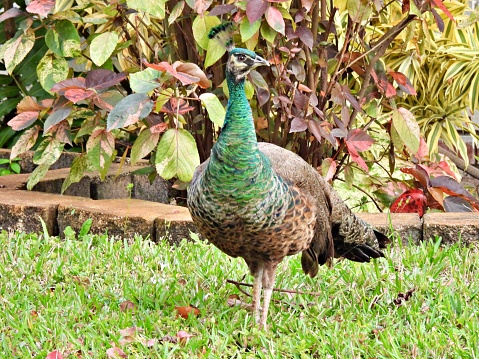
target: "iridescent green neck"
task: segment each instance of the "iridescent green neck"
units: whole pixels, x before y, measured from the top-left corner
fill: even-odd
[[[229,91],[229,99],[227,107],[226,115],[222,131],[212,151],[212,161],[219,160],[229,166],[234,166],[237,171],[254,171],[262,157],[258,149],[254,125],[251,108],[244,91],[244,80],[237,82],[234,80],[233,75],[227,72],[226,78]],[[245,177],[249,174],[244,173]]]

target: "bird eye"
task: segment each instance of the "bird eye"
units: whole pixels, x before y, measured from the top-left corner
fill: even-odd
[[[240,61],[244,61],[246,60],[246,56],[242,54],[239,54],[237,57],[238,60]]]

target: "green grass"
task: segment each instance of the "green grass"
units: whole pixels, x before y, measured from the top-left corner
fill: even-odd
[[[107,350],[113,346],[120,347],[129,358],[443,358],[479,358],[479,250],[456,245],[445,248],[433,242],[407,247],[397,246],[387,252],[388,258],[369,264],[359,264],[346,261],[336,262],[332,269],[322,267],[317,278],[311,279],[302,275],[298,256],[286,259],[279,268],[276,287],[322,293],[318,296],[275,293],[269,319],[269,332],[256,331],[250,311],[239,307],[228,307],[227,297],[237,293],[244,302],[251,301],[233,285],[226,283],[226,279],[242,280],[248,270],[242,260],[229,258],[214,247],[199,241],[185,242],[175,248],[138,238],[134,241],[114,241],[105,236],[82,235],[78,240],[71,232],[66,240],[40,235],[20,234],[10,235],[3,231],[0,235],[0,358],[45,358],[53,349],[61,352],[64,358],[107,358]],[[176,317],[175,307],[191,305],[199,307],[200,315],[184,319]],[[170,343],[180,330],[193,335],[186,343]],[[119,331],[134,326],[143,329],[135,336],[125,338]],[[394,303],[402,295],[414,288],[413,294],[399,305]],[[134,302],[135,309],[123,311],[120,305],[126,301]],[[146,340],[155,344],[148,348]],[[245,280],[251,282],[250,275]]]

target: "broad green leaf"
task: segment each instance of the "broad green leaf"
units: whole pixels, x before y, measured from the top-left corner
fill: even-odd
[[[206,50],[208,49],[208,45],[210,41],[208,34],[211,29],[218,25],[222,22],[215,16],[196,16],[195,20],[194,20],[192,25],[193,35],[198,45],[202,48]]]
[[[149,128],[145,130],[143,130],[135,141],[132,147],[130,156],[131,164],[133,165],[143,158],[155,149],[160,137],[160,133],[152,133]]]
[[[43,163],[36,167],[29,177],[27,183],[27,188],[28,190],[32,190],[35,185],[43,178],[51,166],[51,164],[45,163]]]
[[[143,11],[161,19],[165,18],[165,8],[166,0],[127,0],[127,4],[129,8],[134,9],[139,11]]]
[[[55,23],[53,27],[48,30],[45,36],[45,41],[50,50],[54,53],[59,56],[68,57],[74,57],[79,56],[81,52],[80,43],[80,38],[75,27],[71,21],[67,20],[60,20]]]
[[[50,166],[57,161],[60,157],[64,147],[64,143],[59,142],[55,137],[46,137],[39,145],[33,156],[33,162],[38,165],[46,164]]]
[[[251,25],[247,17],[244,17],[240,25],[240,32],[243,43],[244,42],[250,39],[260,29],[261,24],[261,20],[254,21]]]
[[[3,57],[5,64],[6,70],[11,74],[18,64],[24,59],[34,46],[35,42],[35,34],[32,29],[28,29],[22,34],[7,41],[2,47]]]
[[[418,124],[413,114],[408,110],[404,108],[400,108],[392,110],[392,124],[397,132],[401,140],[411,153],[412,154],[416,154],[419,149],[420,139],[420,129]]]
[[[104,32],[98,36],[93,39],[90,46],[90,56],[92,60],[97,66],[101,66],[110,58],[114,51],[119,41],[118,33],[114,32]]]
[[[170,25],[170,27],[183,12],[184,6],[185,6],[185,2],[183,1],[179,1],[174,7],[171,12],[169,17],[168,18],[168,25]]]
[[[204,67],[206,68],[212,65],[218,61],[223,55],[226,51],[226,49],[218,42],[214,40],[209,40],[207,50]]]
[[[115,139],[112,133],[107,131],[103,128],[100,127],[95,129],[88,140],[86,145],[87,153],[89,161],[94,168],[98,170],[101,179],[104,180],[108,171],[108,170],[116,155],[115,144]]]
[[[19,155],[24,153],[30,149],[34,146],[37,140],[40,129],[40,126],[35,126],[30,129],[26,130],[20,137],[12,148],[10,156],[11,161]]]
[[[152,68],[146,68],[145,70],[131,74],[130,75],[130,86],[133,91],[137,93],[147,93],[161,86],[161,84],[156,80],[161,76],[162,72],[159,71]]]
[[[359,23],[369,18],[372,12],[372,7],[369,0],[347,0],[347,7],[348,13],[352,21]]]
[[[161,91],[157,96],[155,107],[156,112],[160,112],[162,107],[174,96],[174,90],[170,88],[168,88],[166,89]]]
[[[153,108],[153,103],[149,96],[145,94],[140,93],[129,95],[121,100],[113,109],[109,114],[107,118],[107,131],[110,131],[114,129],[126,127],[135,123],[149,115],[149,114]]]
[[[70,171],[67,177],[63,182],[61,190],[62,195],[65,191],[71,184],[79,182],[83,178],[84,174],[88,169],[88,159],[87,154],[83,153],[76,157],[73,161],[71,166]]]
[[[260,30],[261,35],[265,40],[271,44],[273,44],[275,40],[277,33],[274,29],[273,29],[265,22],[264,22],[261,27]]]
[[[479,110],[479,73],[476,73],[471,83],[471,85],[469,91],[469,105],[473,113],[475,110]]]
[[[57,83],[66,79],[68,76],[69,69],[67,61],[63,57],[59,57],[51,52],[47,52],[43,58],[40,61],[37,67],[37,75],[40,83],[45,90],[48,91]]]
[[[199,96],[202,103],[205,107],[211,121],[218,126],[222,128],[226,112],[223,106],[217,97],[217,96],[211,93],[204,93]]]
[[[190,133],[184,129],[170,129],[164,133],[158,145],[156,158],[155,160],[157,173],[163,178],[167,180],[176,176],[182,181],[187,182],[191,180],[195,169],[200,163],[198,151],[196,146],[196,142]]]

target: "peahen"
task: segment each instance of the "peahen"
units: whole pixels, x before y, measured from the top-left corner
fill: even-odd
[[[226,79],[229,91],[229,99],[224,123],[220,136],[212,149],[210,158],[196,169],[188,190],[187,203],[194,222],[199,232],[222,251],[233,257],[243,257],[254,277],[253,292],[253,310],[261,328],[266,328],[267,316],[278,264],[287,256],[302,252],[302,270],[313,278],[318,272],[318,266],[330,262],[333,257],[344,257],[354,261],[366,262],[384,255],[380,250],[387,242],[387,238],[374,230],[353,214],[319,173],[297,155],[273,144],[257,142],[251,109],[244,91],[245,78],[250,71],[259,66],[269,66],[267,61],[253,52],[242,48],[235,48],[229,43],[228,48],[228,59],[226,67]],[[210,38],[218,36],[225,27],[218,27],[209,32]],[[263,304],[261,318],[259,314],[262,286],[263,290]]]

